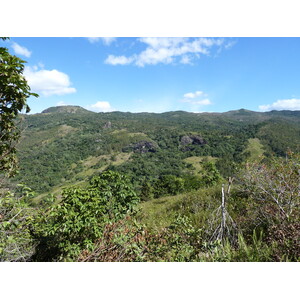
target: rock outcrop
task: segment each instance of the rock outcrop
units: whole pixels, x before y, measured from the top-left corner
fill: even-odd
[[[111,122],[109,121],[105,123],[103,127],[105,129],[110,129],[112,126]]]
[[[141,141],[134,144],[132,144],[122,149],[125,152],[132,151],[135,153],[143,153],[152,152],[156,152],[158,147],[156,144],[156,143],[149,141]]]
[[[189,136],[182,136],[181,141],[180,140],[182,146],[191,145],[204,145],[208,143],[200,136],[198,135],[191,135]]]

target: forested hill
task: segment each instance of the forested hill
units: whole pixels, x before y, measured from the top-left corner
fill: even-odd
[[[115,170],[127,175],[138,191],[146,182],[155,184],[155,180],[164,176],[173,176],[187,181],[191,185],[202,169],[204,160],[212,163],[224,177],[229,176],[235,170],[237,165],[252,159],[268,159],[271,155],[284,156],[288,149],[299,153],[300,137],[300,111],[285,111],[255,112],[244,109],[222,113],[191,113],[180,111],[161,113],[137,113],[121,112],[99,113],[92,112],[78,106],[61,106],[48,108],[39,114],[27,115],[22,115],[23,134],[18,149],[20,169],[19,175],[15,178],[16,182],[23,182],[38,193],[52,192],[68,185],[75,184],[85,181],[93,175],[107,169]]]

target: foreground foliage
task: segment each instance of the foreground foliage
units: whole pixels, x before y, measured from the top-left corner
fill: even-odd
[[[235,240],[229,239],[225,236],[220,240],[212,240],[211,237],[216,221],[213,217],[213,212],[217,206],[216,200],[217,189],[210,189],[210,199],[200,191],[191,193],[174,200],[179,199],[177,204],[170,203],[167,209],[171,216],[172,212],[177,212],[170,225],[163,227],[151,227],[143,225],[133,219],[126,219],[106,227],[104,237],[98,240],[93,251],[84,250],[77,260],[82,261],[209,261],[213,262],[224,261],[300,261],[300,255],[300,216],[299,179],[300,155],[292,155],[286,159],[274,159],[270,165],[251,164],[240,175],[235,186],[227,198],[227,208],[234,220],[238,230]],[[178,215],[179,211],[184,215]],[[221,194],[219,190],[219,198]]]
[[[20,129],[17,125],[17,120],[16,119],[19,113],[24,110],[28,113],[30,109],[26,102],[30,96],[39,96],[36,94],[31,92],[26,80],[23,74],[25,61],[9,53],[8,49],[4,47],[0,47],[0,172],[6,172],[7,175],[11,175],[15,174],[17,164],[16,145],[20,137]]]
[[[32,191],[28,187],[19,186],[19,193],[15,195],[9,192],[6,193],[0,197],[0,261],[25,261],[30,260],[35,251],[35,243],[31,233],[31,226],[35,213],[34,209],[29,205],[30,199],[33,195]]]
[[[133,210],[139,200],[124,176],[114,172],[109,171],[102,174],[98,177],[94,177],[87,188],[72,188],[66,189],[63,193],[63,197],[60,203],[55,205],[41,217],[35,225],[36,238],[39,242],[35,259],[40,260],[71,260],[78,255],[82,249],[92,249],[96,239],[101,237],[103,233],[103,229],[106,224],[112,223],[117,221]]]
[[[29,214],[28,203],[22,211],[22,205],[13,202],[13,195],[2,198],[1,208],[7,207],[1,229],[2,260],[19,261],[168,261],[180,262],[199,261],[209,261],[213,262],[226,261],[299,261],[300,257],[299,237],[300,229],[299,221],[300,217],[299,177],[300,155],[291,155],[284,159],[276,158],[269,164],[248,164],[235,180],[235,184],[230,189],[226,187],[226,211],[234,223],[229,223],[229,216],[226,220],[226,226],[232,231],[234,229],[236,233],[230,236],[225,232],[220,238],[212,238],[216,228],[223,221],[222,214],[218,214],[221,200],[221,184],[201,188],[197,191],[151,200],[138,206],[139,200],[132,186],[124,176],[115,172],[107,171],[92,179],[87,187],[73,187],[65,190],[61,202],[53,201],[50,209],[45,212],[41,209]],[[157,213],[151,212],[149,219],[145,218],[151,207]],[[160,224],[161,219],[167,222]],[[158,218],[155,225],[154,218]]]

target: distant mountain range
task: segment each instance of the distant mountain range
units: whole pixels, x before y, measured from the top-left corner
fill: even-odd
[[[279,110],[281,111],[274,110],[266,112],[261,112],[253,111],[241,108],[242,109],[236,110],[232,110],[227,112],[219,113],[215,112],[211,112],[191,113],[194,114],[203,114],[218,115],[222,114],[231,115],[250,115],[254,114],[259,115],[279,115],[284,116],[282,115],[291,116],[298,116],[298,118],[300,114],[300,110],[296,111],[284,110]],[[42,111],[41,113],[69,113],[86,112],[90,112],[94,113],[95,112],[82,108],[81,106],[65,105],[63,106],[58,106],[50,107]],[[189,113],[189,112],[182,111],[178,111],[178,112],[182,112]],[[171,112],[165,112],[168,113],[173,113]],[[153,113],[148,113],[151,114]]]

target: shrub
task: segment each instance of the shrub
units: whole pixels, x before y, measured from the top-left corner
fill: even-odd
[[[61,203],[55,205],[37,222],[36,233],[39,242],[38,252],[35,258],[37,260],[72,260],[79,254],[82,249],[92,249],[96,240],[102,236],[105,225],[116,221],[122,218],[128,213],[132,212],[139,199],[124,176],[112,171],[107,171],[96,177],[93,177],[88,188],[77,188],[75,187],[64,190]]]
[[[31,223],[34,213],[34,209],[28,205],[28,200],[33,194],[31,190],[24,186],[18,186],[22,188],[18,196],[9,192],[0,198],[0,261],[29,261],[35,250],[35,244],[31,234]]]

